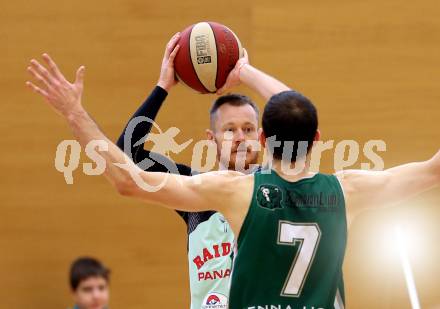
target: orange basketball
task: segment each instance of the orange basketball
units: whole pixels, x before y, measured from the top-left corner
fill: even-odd
[[[223,86],[229,73],[234,67],[238,59],[243,56],[243,50],[240,41],[233,31],[221,24],[213,22],[200,22],[190,26],[181,32],[181,37],[179,41],[180,48],[174,61],[176,74],[181,82],[195,90],[201,93],[215,93],[217,89]]]

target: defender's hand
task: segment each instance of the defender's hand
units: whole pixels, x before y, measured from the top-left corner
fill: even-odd
[[[174,65],[174,60],[178,51],[180,46],[177,44],[180,38],[180,33],[176,33],[167,44],[162,62],[160,76],[157,85],[166,90],[169,91],[172,86],[176,85],[178,81],[175,76]]]
[[[234,68],[229,74],[225,83],[220,89],[218,89],[216,93],[219,95],[221,95],[231,88],[240,85],[241,82],[240,77],[240,71],[243,66],[249,64],[248,54],[247,53],[246,49],[243,49],[244,54],[243,57],[238,60]]]
[[[27,69],[29,73],[33,76],[36,82],[27,81],[26,84],[31,90],[42,95],[47,102],[51,106],[60,114],[67,117],[72,113],[82,109],[81,104],[85,68],[83,65],[77,70],[75,82],[71,83],[65,78],[58,68],[56,64],[50,57],[48,54],[43,54],[43,59],[47,65],[47,69],[37,61],[34,59],[31,60],[30,65]]]

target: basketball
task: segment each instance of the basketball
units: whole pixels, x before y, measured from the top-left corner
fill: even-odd
[[[179,41],[180,48],[177,54],[174,62],[176,75],[181,82],[191,88],[201,93],[214,93],[225,84],[228,75],[235,65],[238,59],[243,56],[243,50],[239,40],[232,30],[221,24],[213,22],[200,22],[190,26],[181,32],[181,37]]]

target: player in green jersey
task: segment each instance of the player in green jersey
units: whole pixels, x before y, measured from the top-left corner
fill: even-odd
[[[347,236],[346,212],[344,196],[339,180],[336,176],[308,172],[306,167],[301,177],[297,177],[287,164],[283,169],[282,164],[292,160],[285,156],[301,152],[300,147],[296,147],[299,141],[306,141],[309,146],[304,148],[304,154],[296,158],[297,163],[303,159],[319,135],[316,109],[308,99],[297,93],[290,91],[273,96],[265,108],[263,119],[263,131],[270,136],[280,136],[281,141],[296,141],[288,152],[288,144],[282,142],[271,150],[274,160],[274,169],[267,171],[263,170],[254,174],[252,196],[237,239],[237,254],[234,264],[230,294],[230,308],[317,309],[342,308],[344,304],[342,299],[338,299],[338,285],[342,280],[342,268]]]
[[[382,171],[347,170],[335,175],[316,174],[309,170],[313,142],[320,139],[316,109],[307,98],[293,91],[285,91],[270,97],[263,114],[263,130],[260,135],[260,144],[265,147],[265,157],[272,157],[270,169],[261,173],[246,175],[238,172],[224,171],[211,172],[193,176],[169,176],[165,173],[145,172],[138,167],[114,144],[104,135],[82,106],[84,67],[79,68],[75,83],[68,82],[51,59],[46,55],[47,69],[33,59],[29,70],[40,84],[28,83],[30,88],[44,97],[51,107],[64,118],[83,147],[93,140],[102,140],[109,146],[96,150],[106,163],[105,176],[120,194],[170,208],[188,211],[217,210],[224,215],[238,239],[238,253],[232,280],[230,303],[230,309],[242,308],[253,309],[267,308],[314,309],[335,307],[336,287],[339,282],[345,242],[345,216],[352,217],[367,207],[394,203],[440,184],[440,150],[429,160],[402,165]],[[261,83],[265,83],[267,76],[248,64],[241,64],[234,69],[229,76],[226,88],[242,82],[254,89]],[[154,192],[147,191],[144,183],[163,183],[162,189]]]

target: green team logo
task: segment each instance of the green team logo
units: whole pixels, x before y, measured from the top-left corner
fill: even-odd
[[[265,208],[272,209],[281,208],[282,192],[282,190],[278,187],[274,185],[264,184],[266,185],[262,185],[258,188],[257,195],[257,201],[260,206]]]

